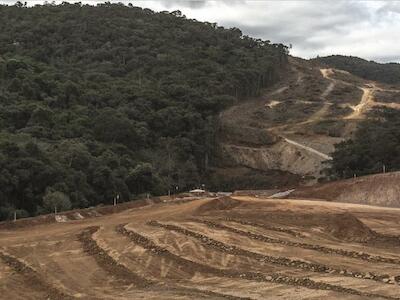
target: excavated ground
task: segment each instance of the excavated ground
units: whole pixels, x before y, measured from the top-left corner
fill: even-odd
[[[125,205],[125,211],[117,208],[110,215],[86,216],[79,219],[67,218],[62,223],[50,222],[39,224],[33,219],[26,221],[20,226],[4,226],[0,233],[0,290],[4,299],[323,299],[400,299],[400,222],[400,209],[390,209],[371,206],[330,202],[280,199],[265,199],[253,197],[235,196],[236,197],[207,198],[152,201],[136,206]],[[377,221],[381,216],[391,233],[385,233]]]
[[[220,160],[225,166],[245,167],[265,172],[273,170],[279,170],[286,173],[288,178],[293,174],[298,175],[298,182],[310,184],[322,176],[322,171],[328,166],[322,162],[330,161],[335,144],[352,137],[360,121],[366,118],[368,112],[379,107],[388,107],[396,109],[400,109],[398,101],[399,90],[395,87],[391,87],[375,82],[367,81],[340,70],[314,65],[307,61],[291,57],[289,61],[289,68],[276,85],[265,90],[262,96],[237,103],[220,114],[220,127],[219,142],[221,146]],[[272,188],[270,185],[258,188]]]

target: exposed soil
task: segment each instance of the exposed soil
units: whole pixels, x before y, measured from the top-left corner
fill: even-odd
[[[400,210],[329,202],[279,199],[264,199],[248,196],[232,196],[217,198],[163,198],[159,201],[123,210],[117,206],[114,213],[89,217],[83,212],[79,212],[83,218],[68,217],[63,223],[52,222],[31,227],[3,228],[0,232],[0,285],[3,295],[8,299],[231,299],[332,299],[400,299],[400,258],[396,239],[400,232]],[[390,227],[391,231],[385,236],[381,231],[381,226]],[[18,291],[12,292],[17,285]]]
[[[269,243],[277,244],[308,249],[330,254],[336,254],[373,262],[384,262],[389,263],[396,264],[400,265],[400,259],[396,259],[372,255],[367,253],[351,251],[341,250],[343,249],[330,248],[323,246],[318,245],[294,242],[280,239],[271,238],[267,236],[253,233],[249,231],[238,230],[238,229],[221,224],[205,220],[197,220],[197,221],[205,224],[210,227],[224,230],[228,231],[257,240]],[[278,230],[274,228],[268,227],[264,225],[254,225],[257,223],[247,222],[239,222],[242,224],[262,227],[270,230]],[[370,275],[368,278],[369,279],[379,280],[390,277],[386,275],[374,276]],[[292,231],[288,231],[283,229],[278,229],[280,231],[284,232],[289,233],[298,237],[305,237]],[[227,219],[228,221],[231,219]]]
[[[221,198],[214,199],[202,205],[197,209],[196,213],[201,214],[203,214],[212,211],[212,212],[230,210],[240,205],[242,203],[241,202],[237,200],[230,197],[219,197]]]
[[[74,298],[51,284],[47,282],[45,277],[34,270],[34,269],[17,258],[13,257],[13,256],[2,251],[0,251],[0,259],[7,265],[15,272],[23,276],[25,284],[43,293],[43,296],[47,299],[51,300],[52,299],[69,300]]]
[[[298,188],[291,196],[296,198],[321,199],[350,203],[357,203],[366,204],[389,207],[400,207],[400,197],[398,196],[400,193],[400,172],[394,172],[390,173],[366,176],[314,185],[314,186]]]
[[[245,279],[249,280],[278,282],[278,283],[291,285],[306,286],[309,288],[335,290],[345,293],[361,295],[368,297],[374,297],[377,295],[355,291],[351,289],[344,289],[338,286],[315,283],[308,279],[302,279],[286,277],[278,274],[272,274],[265,276],[259,273],[245,272],[239,272],[234,270],[224,269],[219,269],[184,259],[173,254],[167,250],[158,246],[148,239],[135,232],[127,230],[121,225],[117,227],[117,231],[129,237],[134,242],[151,251],[153,254],[162,256],[179,263],[180,266],[184,268],[189,272],[199,272],[209,273],[224,277]],[[233,252],[237,255],[249,255],[253,257],[257,257],[260,255],[232,246],[228,246],[207,237],[173,225],[164,225],[155,221],[151,221],[147,223],[151,226],[155,226],[177,231],[185,235],[197,238],[211,247],[224,252]],[[286,264],[288,266],[293,266],[293,261],[289,264],[282,259],[281,260],[280,264]],[[233,297],[228,295],[224,295],[218,294],[229,299],[240,299],[237,297]],[[267,259],[264,257],[261,261],[265,263]],[[351,274],[347,271],[344,271],[344,275]],[[273,261],[272,257],[267,260]],[[390,297],[386,299],[397,299]]]
[[[221,162],[230,166],[247,167],[263,171],[278,170],[304,177],[298,183],[313,183],[322,176],[321,171],[327,166],[322,162],[331,160],[331,155],[335,144],[352,137],[357,129],[359,122],[366,118],[368,112],[381,106],[400,109],[397,97],[400,89],[396,87],[390,88],[382,84],[361,79],[349,73],[334,69],[325,69],[317,65],[313,65],[306,61],[291,57],[289,61],[291,66],[281,81],[275,86],[268,89],[259,97],[240,102],[221,113],[220,118],[221,128],[219,136]]]
[[[346,212],[342,214],[336,214],[328,215],[327,220],[323,223],[325,223],[324,229],[333,236],[339,239],[350,241],[366,241],[374,237],[374,232],[370,229],[352,214]]]
[[[127,284],[133,284],[138,287],[141,288],[147,287],[153,284],[151,281],[141,277],[130,270],[123,265],[119,263],[114,259],[103,249],[96,243],[92,236],[100,227],[90,227],[81,232],[78,236],[79,241],[82,243],[83,250],[91,256],[95,258],[96,262],[105,270],[113,276],[117,277],[118,279]]]
[[[198,240],[209,248],[216,249],[225,253],[247,257],[263,263],[277,264],[291,268],[297,268],[313,272],[335,274],[339,274],[343,276],[367,279],[379,281],[392,284],[394,282],[385,282],[390,276],[386,274],[379,275],[370,273],[366,274],[351,270],[341,269],[336,269],[326,265],[310,263],[299,260],[293,260],[288,258],[268,256],[243,249],[232,245],[228,245],[222,242],[218,241],[196,232],[177,226],[169,224],[162,224],[155,221],[152,221],[147,224],[154,226],[177,232]],[[265,237],[227,227],[222,225],[218,225],[211,222],[207,222],[208,225],[214,228],[218,227],[226,230],[227,229],[234,233],[249,236],[253,239],[270,242],[274,240]]]

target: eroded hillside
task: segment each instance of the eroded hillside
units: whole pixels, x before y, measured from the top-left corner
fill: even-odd
[[[292,174],[300,175],[304,182],[321,177],[321,172],[329,162],[336,143],[352,137],[360,121],[366,118],[367,113],[379,107],[384,107],[400,109],[400,88],[362,79],[345,71],[329,68],[302,59],[290,58],[290,69],[279,84],[265,92],[262,97],[252,99],[231,107],[220,115],[221,125],[220,141],[222,145],[221,157],[232,165],[238,165],[265,171],[272,170],[280,170]]]

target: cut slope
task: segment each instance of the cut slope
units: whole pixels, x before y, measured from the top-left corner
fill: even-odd
[[[301,198],[305,198],[324,199],[332,201],[366,204],[372,205],[392,207],[400,207],[400,172],[391,172],[393,173],[380,174],[361,177],[316,185],[311,187],[304,187],[295,191],[291,196]]]

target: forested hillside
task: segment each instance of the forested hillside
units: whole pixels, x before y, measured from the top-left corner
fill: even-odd
[[[135,7],[108,3],[95,7],[78,4],[47,5],[28,8],[19,3],[14,6],[0,6],[1,31],[0,36],[0,217],[7,220],[16,208],[20,216],[32,215],[53,210],[55,205],[59,209],[110,203],[117,193],[125,201],[144,193],[165,194],[170,188],[184,190],[200,184],[213,160],[216,115],[224,108],[243,98],[259,94],[261,88],[274,84],[287,62],[287,47],[243,36],[239,29],[225,29],[214,24],[188,20],[179,12],[159,13]]]
[[[377,81],[390,84],[400,83],[400,64],[396,63],[389,63],[383,64],[372,61],[368,61],[357,57],[350,56],[332,55],[333,56],[321,57],[315,59],[318,63],[322,63],[334,68],[344,70],[356,75],[365,79]]]
[[[353,177],[355,173],[357,176],[369,174],[374,174],[382,172],[384,167],[388,171],[400,171],[400,110],[381,108],[370,112],[368,118],[360,123],[359,127],[353,139],[345,141],[336,145],[333,155],[332,165],[329,171],[330,175],[334,178],[348,178]]]

